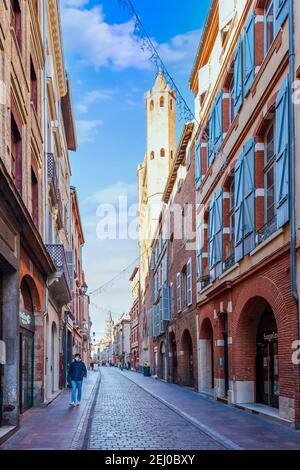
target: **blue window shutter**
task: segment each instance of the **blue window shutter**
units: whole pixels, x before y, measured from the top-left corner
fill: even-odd
[[[253,14],[252,14],[244,30],[243,48],[244,58],[244,63],[243,61],[244,69],[244,96],[246,96],[249,92],[252,84],[254,80],[255,72],[255,54],[254,50],[255,46],[255,18]]]
[[[251,139],[244,145],[244,216],[243,227],[244,249],[244,256],[250,253],[255,247],[255,177],[254,173],[255,149],[255,139]]]
[[[234,115],[236,116],[240,110],[243,102],[243,79],[242,56],[242,42],[240,38],[239,40],[237,48],[234,59]]]
[[[289,12],[289,1],[287,0],[275,0],[274,3],[275,23],[275,33],[276,35],[282,26]]]
[[[215,235],[216,243],[215,241],[216,257],[216,276],[220,275],[222,271],[222,260],[223,246],[222,248],[223,240],[223,194],[221,190],[218,190],[215,195],[215,231],[216,229]]]
[[[191,162],[191,148],[189,147],[186,151],[186,164],[187,170],[190,166]]]
[[[201,164],[201,146],[200,142],[199,142],[196,148],[195,155],[195,187],[197,191],[200,187],[202,175]]]
[[[213,163],[215,155],[215,149],[214,145],[215,139],[215,106],[213,106],[209,119],[209,133],[208,152],[208,162],[209,166]]]
[[[215,199],[214,196],[210,204],[209,215],[209,263],[210,269],[214,269],[213,268],[215,264],[215,236],[214,238],[215,230]]]
[[[197,279],[199,279],[202,275],[202,250],[203,252],[202,245],[202,231],[203,227],[201,223],[197,226],[196,241],[196,255],[197,275]]]
[[[193,284],[193,279],[192,258],[189,258],[187,265],[187,302],[188,306],[192,305],[193,301],[193,290],[192,292]]]
[[[214,140],[214,147],[216,153],[219,149],[223,140],[223,95],[222,91],[220,91],[217,96],[215,103],[215,119]]]
[[[235,213],[234,218],[235,216],[235,261],[238,262],[243,256],[243,223],[244,190],[244,165],[243,152],[236,163],[234,173],[234,184],[235,192],[234,197]]]
[[[275,134],[276,144],[276,195],[277,219],[277,224],[278,228],[282,227],[289,219],[289,118],[288,120],[289,112],[289,102],[288,81],[288,77],[286,77],[282,86],[277,96],[276,103],[276,130]]]
[[[162,320],[165,321],[169,321],[170,319],[170,310],[169,291],[169,287],[166,285],[165,284],[162,288]]]

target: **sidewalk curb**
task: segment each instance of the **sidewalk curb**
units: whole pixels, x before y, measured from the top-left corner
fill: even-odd
[[[73,438],[71,443],[70,450],[82,450],[84,443],[90,415],[95,402],[95,400],[98,394],[98,390],[100,386],[101,380],[101,372],[99,372],[99,375],[93,387],[90,398],[87,403],[84,410],[79,424],[76,432]]]
[[[121,374],[126,378],[135,384],[140,388],[148,393],[154,398],[182,417],[203,432],[214,440],[219,444],[229,450],[245,450],[237,444],[232,441],[219,433],[215,431],[211,428],[201,423],[197,420],[188,414],[182,411],[178,408],[154,393],[142,385],[141,385],[131,378],[126,375],[119,372]]]

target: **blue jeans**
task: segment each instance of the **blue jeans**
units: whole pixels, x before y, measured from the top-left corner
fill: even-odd
[[[78,381],[76,381],[72,380],[72,402],[76,402],[76,390],[77,392],[77,401],[79,402],[81,401],[82,387],[82,380]]]

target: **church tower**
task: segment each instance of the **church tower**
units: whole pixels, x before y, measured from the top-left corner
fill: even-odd
[[[147,169],[147,193],[151,214],[151,228],[150,232],[152,237],[157,223],[162,206],[162,197],[169,174],[169,171],[175,155],[176,147],[176,96],[174,92],[166,83],[162,73],[158,73],[154,86],[146,95],[147,141],[146,151]]]

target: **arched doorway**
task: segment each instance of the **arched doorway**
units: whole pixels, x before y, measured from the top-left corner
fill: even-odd
[[[160,351],[159,370],[159,378],[163,380],[165,380],[166,370],[166,358],[165,343],[163,340],[160,346]]]
[[[270,304],[263,297],[252,297],[245,305],[240,315],[235,334],[236,340],[236,345],[235,349],[239,353],[234,359],[234,364],[236,380],[234,394],[236,403],[258,403],[272,407],[279,408],[280,371],[278,350],[280,338],[278,331],[278,327],[274,312]]]
[[[256,374],[256,401],[258,402],[272,407],[279,408],[279,375],[278,352],[278,334],[276,321],[273,312],[268,306],[261,316],[257,334],[257,351]]]
[[[182,335],[181,346],[183,354],[182,381],[182,385],[194,387],[194,369],[193,352],[193,348],[192,339],[189,331],[185,330]]]
[[[169,341],[170,353],[170,380],[173,384],[177,382],[177,351],[176,340],[174,332],[171,332],[169,336]]]
[[[214,390],[214,337],[212,324],[209,318],[206,318],[201,325],[200,334],[200,387],[201,391],[206,391],[208,392]]]
[[[32,294],[28,280],[23,277],[20,288],[19,315],[20,330],[19,367],[19,400],[20,412],[22,413],[34,405],[34,331],[35,327],[34,312],[34,304]]]
[[[51,381],[52,393],[58,390],[58,342],[57,327],[55,322],[52,322],[51,337]]]

